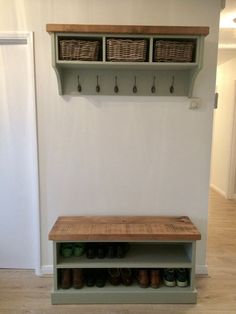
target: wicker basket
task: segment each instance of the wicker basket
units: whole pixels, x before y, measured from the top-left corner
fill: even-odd
[[[107,39],[106,43],[107,49],[107,61],[111,61],[116,62],[114,61],[127,62],[145,62],[147,57],[147,40],[143,39],[120,39],[110,38],[112,39]]]
[[[60,40],[59,42],[60,52],[59,54],[60,60],[73,60],[92,61],[97,61],[99,57],[100,46],[100,42],[96,40],[76,40],[72,39],[74,40]]]
[[[154,61],[157,62],[192,62],[193,60],[194,42],[192,41],[173,41],[161,40],[157,40],[155,41],[154,50]]]

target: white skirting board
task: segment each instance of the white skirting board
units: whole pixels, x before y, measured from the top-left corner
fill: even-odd
[[[232,197],[233,200],[236,200],[236,194],[233,194]]]
[[[226,193],[226,192],[222,190],[218,187],[213,184],[210,184],[210,187],[221,195],[225,198],[227,198]]]
[[[226,192],[225,192],[218,187],[213,184],[211,184],[210,187],[221,195],[225,198],[227,199],[231,199],[236,200],[236,194],[231,194],[227,195]]]
[[[45,265],[41,267],[41,274],[35,274],[41,276],[48,275],[52,275],[53,273],[53,265]],[[199,276],[197,275],[207,276],[208,274],[208,266],[206,265],[196,265],[196,275]]]
[[[200,276],[207,276],[208,274],[208,265],[196,265],[196,275],[198,276],[202,275]]]

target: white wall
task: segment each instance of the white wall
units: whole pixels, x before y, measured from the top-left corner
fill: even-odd
[[[208,194],[213,104],[220,4],[221,0],[148,0],[48,0],[2,1],[0,15],[0,30],[8,31],[21,30],[31,30],[35,32],[35,48],[38,112],[41,200],[42,265],[52,264],[52,249],[47,239],[48,233],[58,215],[109,214],[119,214],[189,215],[202,232],[202,240],[198,246],[197,261],[200,270],[205,268],[208,207]],[[210,34],[206,39],[204,59],[204,68],[197,79],[194,95],[202,98],[203,105],[201,109],[196,111],[188,110],[189,102],[186,98],[161,98],[65,97],[60,97],[57,92],[56,77],[51,65],[51,57],[50,36],[45,32],[46,23],[136,24],[145,25],[175,25],[210,26]]]
[[[236,65],[236,49],[220,49],[218,54],[219,64],[217,70],[217,88],[219,95],[218,109],[214,112],[214,125],[213,132],[212,153],[211,178],[211,185],[222,194],[226,197],[231,197],[236,191],[230,191],[230,170],[231,154],[233,135],[234,108],[235,104],[235,87],[236,75],[235,71]]]

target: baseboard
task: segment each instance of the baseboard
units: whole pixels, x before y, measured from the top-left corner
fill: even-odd
[[[43,265],[41,268],[41,273],[42,277],[44,275],[49,275],[53,274],[53,265]]]
[[[207,276],[208,274],[208,266],[206,265],[196,265],[196,275],[199,276]]]
[[[207,276],[208,274],[208,266],[206,265],[196,265],[196,275],[203,276],[201,275]],[[53,265],[45,265],[41,267],[41,273],[42,277],[44,275],[52,275],[53,273]]]
[[[235,200],[236,200],[236,194],[232,194],[231,196],[230,194],[230,199]]]
[[[225,198],[227,198],[226,192],[225,192],[218,187],[213,184],[210,184],[210,187],[221,195]]]

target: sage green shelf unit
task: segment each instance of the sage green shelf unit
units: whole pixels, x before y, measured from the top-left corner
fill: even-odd
[[[178,241],[170,241],[134,242],[130,243],[130,249],[125,258],[110,258],[98,259],[100,258],[89,259],[84,255],[80,257],[71,257],[65,258],[60,255],[60,246],[62,242],[55,241],[53,245],[54,247],[54,286],[52,294],[52,304],[87,303],[196,303],[197,299],[197,292],[195,288],[195,241],[186,242]],[[151,269],[156,268],[186,268],[189,272],[189,286],[183,288],[177,287],[167,287],[162,284],[160,288],[156,289],[149,288],[145,289],[141,288],[135,283],[131,286],[127,287],[121,285],[117,287],[111,286],[108,282],[104,288],[90,287],[84,287],[81,289],[61,289],[58,277],[58,271],[63,268],[80,268],[84,269],[99,268],[128,268],[136,269],[143,268],[147,268]],[[71,243],[72,241],[66,241]]]
[[[51,230],[49,234],[49,239],[53,241],[53,290],[51,294],[52,304],[68,304],[72,303],[76,304],[99,303],[197,303],[197,291],[195,285],[196,240],[200,240],[201,236],[199,232],[188,217],[129,216],[66,216],[64,217],[59,217]],[[78,268],[86,270],[90,269],[127,268],[138,269],[142,268],[153,269],[157,268],[161,269],[168,268],[184,268],[188,271],[189,283],[188,287],[167,287],[162,283],[158,289],[148,288],[142,288],[135,282],[130,286],[118,285],[120,286],[113,286],[107,281],[106,285],[102,288],[96,287],[84,287],[80,289],[61,289],[60,284],[60,272],[65,268]],[[88,259],[85,253],[79,257],[63,257],[61,254],[61,244],[68,243],[75,243],[79,242],[87,244],[124,242],[129,244],[129,249],[124,258],[98,258]]]
[[[85,29],[79,25],[73,29],[73,33],[67,31],[73,28],[58,25],[55,28],[51,23],[47,29],[51,33],[52,39],[52,64],[57,76],[59,95],[113,95],[117,96],[121,95],[134,96],[187,96],[191,98],[196,77],[203,65],[204,38],[208,33],[209,29],[206,26],[203,31],[201,27],[190,28],[172,27],[132,27],[127,26],[125,29],[119,26],[103,26],[103,33],[97,32],[90,32],[90,30],[96,30],[96,26],[89,25]],[[146,62],[113,62],[107,61],[106,54],[106,39],[111,38],[147,39],[148,43],[148,54]],[[189,40],[194,41],[195,45],[193,62],[174,63],[162,62],[153,62],[154,43],[156,39]],[[98,39],[101,43],[102,50],[100,61],[74,61],[60,60],[59,55],[59,42],[61,38],[76,39]],[[117,84],[119,88],[119,92],[115,93],[114,89],[115,83],[115,77],[117,77]],[[170,94],[170,87],[174,78],[174,92]],[[133,88],[136,76],[137,93],[133,93]],[[100,92],[96,93],[97,76],[100,87]],[[155,79],[156,92],[152,93],[151,88]],[[82,91],[78,93],[78,75]]]

